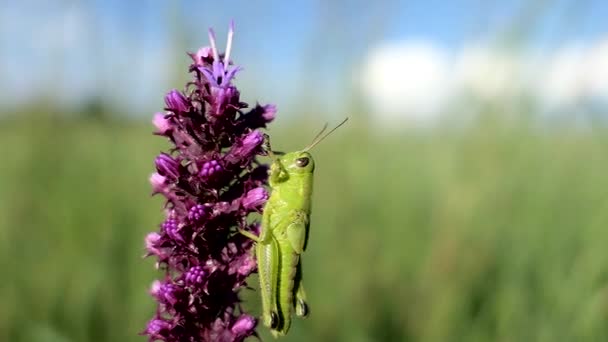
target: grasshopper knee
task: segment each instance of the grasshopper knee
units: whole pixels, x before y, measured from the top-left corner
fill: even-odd
[[[308,316],[310,311],[308,305],[304,300],[300,299],[297,301],[296,310],[296,315],[300,317],[304,318]]]
[[[277,313],[273,311],[272,311],[270,315],[270,322],[269,327],[272,329],[277,329],[279,326],[279,318]]]

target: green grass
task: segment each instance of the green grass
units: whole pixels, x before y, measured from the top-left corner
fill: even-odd
[[[309,320],[297,320],[284,341],[608,341],[608,176],[607,132],[570,129],[547,131],[524,125],[481,121],[457,132],[444,129],[422,133],[406,132],[384,135],[370,131],[355,119],[314,150],[317,164],[311,235],[304,261],[305,281],[312,311]],[[167,144],[150,134],[151,126],[138,123],[54,120],[36,117],[3,122],[0,126],[0,247],[0,341],[146,341],[138,333],[153,314],[154,304],[146,291],[156,274],[151,260],[143,259],[143,237],[161,221],[161,198],[151,198],[147,177],[153,169],[153,157]],[[304,146],[314,134],[317,126],[293,125],[271,131],[274,147],[288,149]],[[248,290],[246,305],[257,311],[257,293]],[[266,341],[272,339],[262,326],[259,330]]]

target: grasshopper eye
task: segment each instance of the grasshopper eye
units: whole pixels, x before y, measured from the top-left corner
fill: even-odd
[[[309,158],[305,157],[300,158],[296,159],[296,162],[295,162],[298,167],[304,167],[308,165],[309,163]]]

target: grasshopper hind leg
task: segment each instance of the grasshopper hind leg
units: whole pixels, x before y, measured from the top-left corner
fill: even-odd
[[[299,262],[298,262],[294,286],[294,293],[295,291],[294,300],[294,304],[295,312],[298,317],[305,318],[309,315],[310,310],[307,301],[302,279],[302,272],[301,257]]]

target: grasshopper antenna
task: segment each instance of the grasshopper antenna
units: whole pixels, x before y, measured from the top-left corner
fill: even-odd
[[[323,133],[327,128],[328,127],[328,123],[326,122],[323,127],[312,140],[312,142],[316,141]]]
[[[327,123],[325,124],[323,128],[315,137],[309,146],[308,146],[302,151],[307,151],[311,149],[326,138],[328,136],[348,121],[349,117],[346,117],[343,121],[336,126],[327,133],[325,135],[321,136],[324,131],[325,131],[327,127]]]

